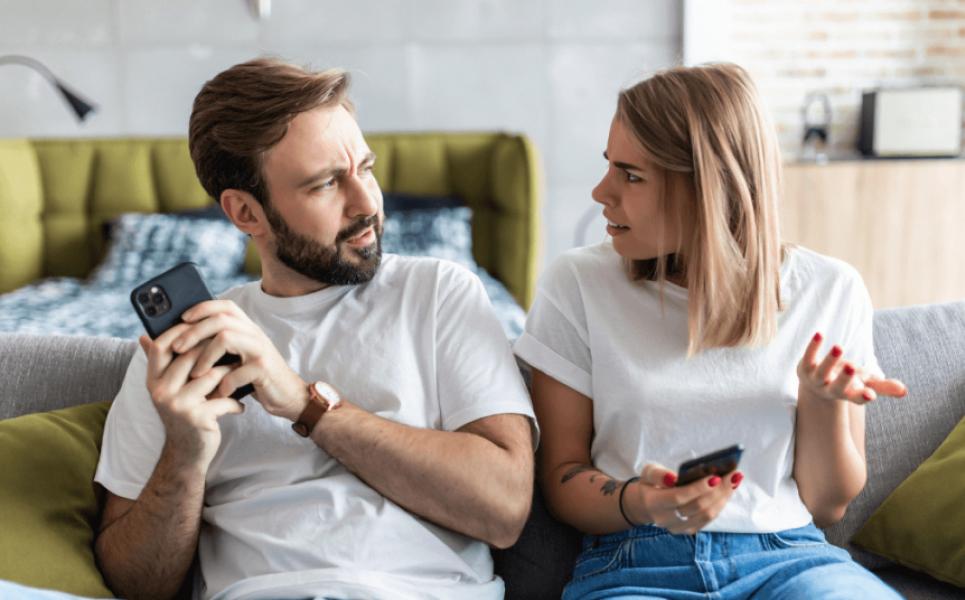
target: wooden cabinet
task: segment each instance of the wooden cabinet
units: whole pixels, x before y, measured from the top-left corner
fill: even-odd
[[[825,164],[790,163],[785,165],[784,195],[781,206],[782,231],[785,240],[803,245],[821,253],[842,259],[857,268],[864,279],[876,308],[880,308],[965,299],[965,160],[861,160],[832,162]]]

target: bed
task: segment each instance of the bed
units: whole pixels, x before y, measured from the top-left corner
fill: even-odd
[[[116,139],[0,140],[0,332],[135,337],[143,331],[127,299],[132,286],[182,260],[198,261],[213,294],[256,278],[260,262],[253,246],[219,215],[219,210],[197,182],[184,138],[124,138]],[[509,339],[518,336],[534,290],[538,237],[540,180],[534,146],[525,136],[500,133],[390,133],[365,136],[377,156],[376,175],[386,195],[387,219],[383,247],[386,252],[434,256],[461,263],[481,278]]]

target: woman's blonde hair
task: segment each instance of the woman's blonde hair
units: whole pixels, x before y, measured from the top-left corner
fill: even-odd
[[[674,271],[686,277],[689,294],[689,355],[708,348],[763,344],[776,334],[780,297],[780,268],[782,257],[778,217],[778,206],[782,169],[775,131],[766,116],[750,76],[735,64],[711,64],[694,67],[679,67],[663,71],[619,93],[617,114],[652,162],[664,172],[665,190],[663,201],[667,213],[693,226],[691,238],[676,240],[676,253],[649,260],[627,260],[631,278],[663,281]]]

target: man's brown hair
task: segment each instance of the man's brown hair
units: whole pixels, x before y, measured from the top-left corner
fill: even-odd
[[[268,194],[262,171],[263,156],[283,138],[291,121],[299,114],[319,107],[340,104],[354,114],[354,107],[348,98],[349,74],[340,69],[312,72],[277,59],[260,58],[233,66],[206,82],[195,99],[189,125],[189,149],[199,180],[206,191],[218,202],[225,189],[238,189],[250,193],[262,204],[268,203]]]

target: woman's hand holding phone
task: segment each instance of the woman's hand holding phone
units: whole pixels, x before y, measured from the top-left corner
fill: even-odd
[[[743,478],[743,473],[736,471],[722,476],[712,475],[682,486],[676,486],[677,474],[659,464],[647,464],[638,481],[628,486],[623,497],[623,508],[630,520],[640,524],[649,523],[666,529],[675,534],[694,534],[713,521],[724,508]]]

